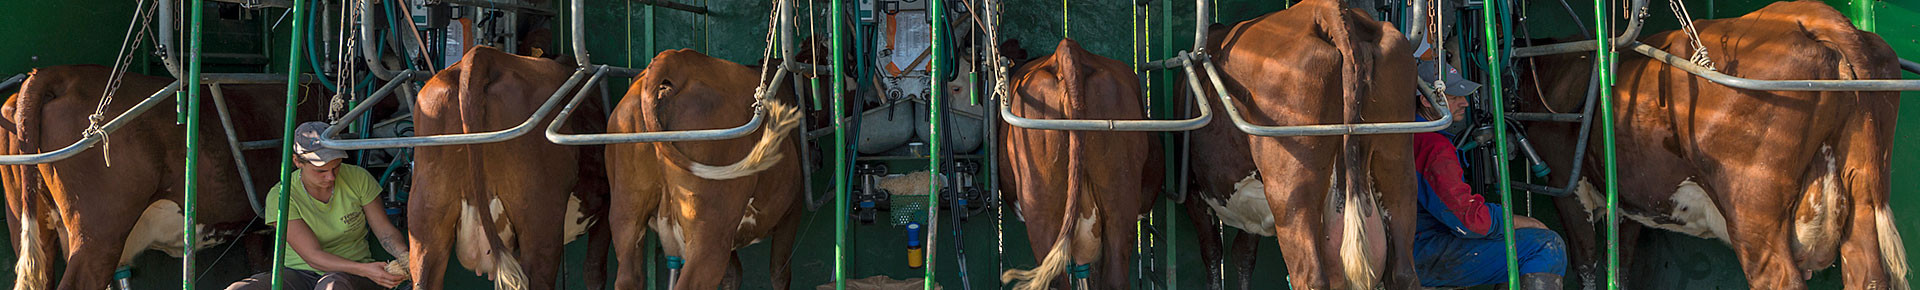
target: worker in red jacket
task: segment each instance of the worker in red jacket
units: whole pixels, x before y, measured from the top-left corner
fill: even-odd
[[[1462,176],[1463,168],[1451,136],[1440,132],[1415,134],[1415,158],[1420,185],[1414,255],[1422,287],[1465,287],[1508,282],[1507,262],[1503,238],[1504,209],[1472,191]],[[1514,216],[1512,221],[1522,289],[1561,289],[1566,266],[1565,247],[1561,237],[1536,220],[1525,216]],[[1415,54],[1422,57],[1419,63],[1419,76],[1423,82],[1432,83],[1436,78],[1444,77],[1444,88],[1438,89],[1446,95],[1448,110],[1457,122],[1463,121],[1468,103],[1465,97],[1478,89],[1479,85],[1461,77],[1457,70],[1433,59],[1433,55],[1427,51],[1431,44],[1422,42]],[[1426,97],[1420,97],[1423,114],[1430,114],[1432,105]],[[1422,115],[1422,120],[1441,117]]]

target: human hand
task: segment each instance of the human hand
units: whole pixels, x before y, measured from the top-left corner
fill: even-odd
[[[360,264],[355,269],[357,273],[352,273],[369,279],[386,288],[393,288],[408,280],[401,276],[392,274],[387,271],[387,262],[373,262]]]
[[[1519,215],[1515,215],[1512,222],[1515,229],[1523,228],[1527,228],[1548,229],[1543,223],[1533,218]]]

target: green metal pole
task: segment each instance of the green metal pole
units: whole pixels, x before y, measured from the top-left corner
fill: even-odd
[[[847,231],[849,204],[849,166],[853,159],[848,153],[848,142],[849,136],[844,122],[845,106],[843,99],[845,67],[844,60],[844,23],[843,0],[831,0],[831,63],[832,67],[831,88],[833,114],[831,115],[835,131],[834,164],[835,208],[836,216],[835,231],[834,282],[836,290],[846,290]]]
[[[944,134],[942,121],[944,117],[944,91],[942,83],[945,63],[942,51],[946,48],[946,18],[943,1],[932,1],[931,6],[930,17],[932,24],[931,50],[937,55],[931,58],[930,67],[930,85],[933,89],[928,97],[930,114],[930,160],[928,165],[930,172],[927,220],[929,224],[926,240],[924,281],[923,285],[925,290],[933,290],[936,283],[936,257],[938,234],[938,221],[941,197],[940,190]]]
[[[185,243],[185,253],[182,259],[182,289],[189,290],[194,288],[195,251],[198,234],[195,225],[197,214],[198,175],[194,169],[198,166],[197,150],[199,146],[199,113],[201,68],[203,63],[202,46],[204,30],[203,21],[204,3],[200,0],[194,0],[191,14],[192,28],[189,46],[190,62],[186,79],[187,94],[186,139],[186,156],[184,176],[185,180],[184,215],[183,223]]]
[[[1876,25],[1877,21],[1875,15],[1875,5],[1877,5],[1878,0],[1854,0],[1850,2],[1852,10],[1852,14],[1853,23],[1858,29],[1869,32],[1877,32]]]
[[[1502,199],[1504,220],[1509,221],[1502,226],[1504,246],[1507,264],[1508,284],[1510,289],[1519,289],[1519,275],[1518,260],[1513,237],[1513,210],[1511,191],[1509,187],[1510,175],[1507,161],[1509,156],[1506,129],[1506,124],[1503,100],[1503,85],[1501,79],[1500,52],[1496,6],[1500,0],[1487,0],[1482,2],[1483,27],[1486,45],[1487,81],[1491,86],[1487,94],[1494,119],[1495,143],[1495,154],[1494,163],[1498,184],[1497,188]]]
[[[296,123],[296,110],[299,94],[299,77],[302,72],[302,66],[296,63],[301,57],[301,50],[304,40],[299,33],[293,33],[289,41],[287,93],[285,103],[281,152],[279,156],[281,163],[279,170],[279,185],[288,185],[291,181],[294,131]],[[286,253],[285,240],[286,211],[280,210],[274,217],[276,228],[274,238],[273,258],[271,289],[278,290],[282,289],[282,269],[285,264],[284,258]],[[306,13],[300,10],[305,6],[305,0],[295,0],[291,12],[292,18],[291,31],[304,31]],[[281,194],[277,200],[278,208],[284,209],[288,207],[289,194]]]
[[[1607,210],[1606,222],[1607,232],[1606,248],[1607,262],[1606,290],[1618,289],[1619,260],[1618,251],[1618,205],[1616,153],[1615,143],[1614,116],[1612,112],[1613,82],[1612,68],[1615,55],[1614,46],[1605,36],[1611,35],[1611,23],[1606,7],[1606,0],[1594,0],[1596,36],[1602,40],[1597,42],[1595,70],[1599,80],[1598,89],[1600,107],[1599,116],[1602,124],[1604,172]]]

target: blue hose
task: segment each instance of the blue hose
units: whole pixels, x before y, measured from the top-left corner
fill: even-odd
[[[318,78],[323,86],[332,91],[338,92],[339,90],[335,84],[325,76],[322,72],[319,60],[316,56],[319,51],[314,48],[313,43],[313,30],[317,25],[311,25],[306,27],[306,31],[297,33],[302,33],[307,40],[305,41],[306,49],[310,52],[315,52],[306,55],[314,72],[320,76]],[[311,18],[314,11],[318,9],[318,1],[310,2],[306,17]]]

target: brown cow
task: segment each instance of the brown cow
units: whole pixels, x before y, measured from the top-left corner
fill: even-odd
[[[586,232],[595,221],[605,216],[606,185],[600,148],[557,145],[533,133],[498,143],[417,147],[413,197],[408,206],[411,271],[417,289],[441,289],[449,255],[458,255],[461,264],[477,273],[490,274],[500,289],[549,289],[554,286],[562,263],[562,245]],[[483,45],[469,50],[460,62],[436,74],[422,89],[417,101],[420,116],[414,116],[419,136],[498,131],[520,124],[564,83],[574,68],[550,59],[516,56]],[[582,111],[568,122],[567,132],[597,132],[604,126],[603,111],[596,102],[584,102]],[[589,257],[605,257],[604,234],[590,235]],[[589,272],[605,268],[601,259],[586,259]],[[604,231],[604,226],[592,226],[594,232]],[[546,115],[538,125],[553,121]]]
[[[1222,260],[1212,218],[1255,235],[1278,236],[1293,287],[1306,289],[1349,288],[1372,289],[1384,269],[1387,288],[1406,289],[1417,287],[1412,258],[1416,189],[1410,134],[1380,135],[1303,137],[1256,137],[1237,130],[1217,101],[1212,110],[1218,114],[1210,125],[1194,132],[1191,149],[1194,190],[1186,203],[1201,238],[1204,258],[1212,265]],[[1355,123],[1407,122],[1415,116],[1411,51],[1399,31],[1334,1],[1316,0],[1210,32],[1208,48],[1221,73],[1225,91],[1234,97],[1248,122],[1267,126]],[[1245,289],[1252,266],[1252,255],[1242,255],[1238,268]],[[1243,234],[1235,247],[1235,253],[1249,253],[1254,249],[1251,235]],[[1218,275],[1220,269],[1209,266],[1209,272]],[[1385,233],[1374,223],[1385,222]],[[1377,241],[1384,234],[1389,246]],[[1207,84],[1208,93],[1218,89]]]
[[[737,64],[686,49],[665,51],[657,55],[615,108],[608,131],[616,133],[654,132],[730,128],[747,123],[759,104],[768,114],[756,137],[709,141],[615,144],[606,147],[613,190],[612,205],[623,210],[613,211],[611,222],[619,264],[618,289],[641,289],[644,249],[638,247],[648,226],[660,235],[667,256],[684,258],[684,266],[673,289],[712,289],[720,285],[728,266],[739,263],[732,251],[772,237],[771,275],[774,288],[787,289],[790,279],[789,261],[802,207],[798,201],[804,191],[795,133],[800,117],[791,91],[782,87],[770,103],[755,104],[754,95],[761,74],[760,69]]]
[[[1043,289],[1058,282],[1055,277],[1071,265],[1085,265],[1099,262],[1091,289],[1128,289],[1135,220],[1156,200],[1164,169],[1157,140],[1148,132],[1057,131],[1020,128],[1002,124],[1001,139],[1006,149],[999,154],[1002,178],[1012,184],[1002,188],[1002,197],[1014,203],[1027,223],[1033,253],[1045,253],[1037,268],[1030,270],[1010,270],[1001,276],[1003,281],[1020,280],[1017,289]],[[1019,66],[1009,77],[1010,101],[1016,115],[1037,119],[1147,119],[1138,81],[1127,64],[1087,52],[1071,39],[1062,40],[1052,55]]]
[[[184,195],[184,126],[175,125],[171,101],[165,101],[108,136],[107,142],[64,160],[38,165],[0,166],[5,186],[13,241],[20,251],[15,289],[45,289],[53,285],[54,253],[64,253],[67,265],[58,289],[102,289],[109,284],[116,267],[129,265],[137,254],[152,248],[178,257],[184,250],[181,205]],[[3,137],[6,154],[30,154],[56,150],[81,139],[90,115],[103,94],[112,69],[95,65],[49,67],[36,70],[0,111],[5,117]],[[200,185],[197,226],[202,238],[194,245],[203,248],[238,238],[256,215],[249,204],[218,118],[206,117],[199,134],[204,147],[198,149]],[[266,140],[279,138],[284,107],[285,85],[222,85],[223,91],[232,113],[238,140]],[[127,73],[106,113],[110,120],[174,80]],[[278,149],[244,152],[254,181],[277,180]],[[300,119],[316,120],[320,101],[309,101]],[[211,91],[203,91],[203,112],[215,112]],[[324,100],[319,91],[308,91],[307,100]],[[273,182],[261,182],[258,189],[263,192]],[[103,154],[111,156],[111,167],[103,158]]]
[[[1819,92],[1755,91],[1725,87],[1627,51],[1618,64],[1616,92],[1612,97],[1617,138],[1620,205],[1621,217],[1649,226],[1727,242],[1733,247],[1752,288],[1801,289],[1810,272],[1830,267],[1839,256],[1849,289],[1906,288],[1906,259],[1888,207],[1890,187],[1889,155],[1899,98],[1895,92]],[[1696,21],[1695,26],[1719,72],[1756,79],[1897,79],[1899,75],[1894,53],[1879,36],[1855,29],[1843,15],[1819,1],[1779,2],[1738,18]],[[1542,59],[1549,108],[1578,108],[1592,64],[1573,55]],[[1604,196],[1595,185],[1583,184],[1575,196],[1557,201],[1564,220],[1604,221]],[[1546,155],[1570,156],[1577,125],[1539,124],[1527,130]],[[1577,258],[1584,266],[1597,264],[1594,226],[1568,226]],[[1694,54],[1687,33],[1670,31],[1641,39],[1649,45],[1682,56]],[[1568,160],[1552,160],[1549,165],[1565,170]],[[1587,168],[1586,176],[1600,176],[1598,165]],[[1562,184],[1568,176],[1556,174],[1549,184]],[[1537,101],[1520,107],[1543,112]],[[1585,158],[1601,157],[1599,149],[1591,149]],[[1593,134],[1590,144],[1599,145],[1601,134]]]

